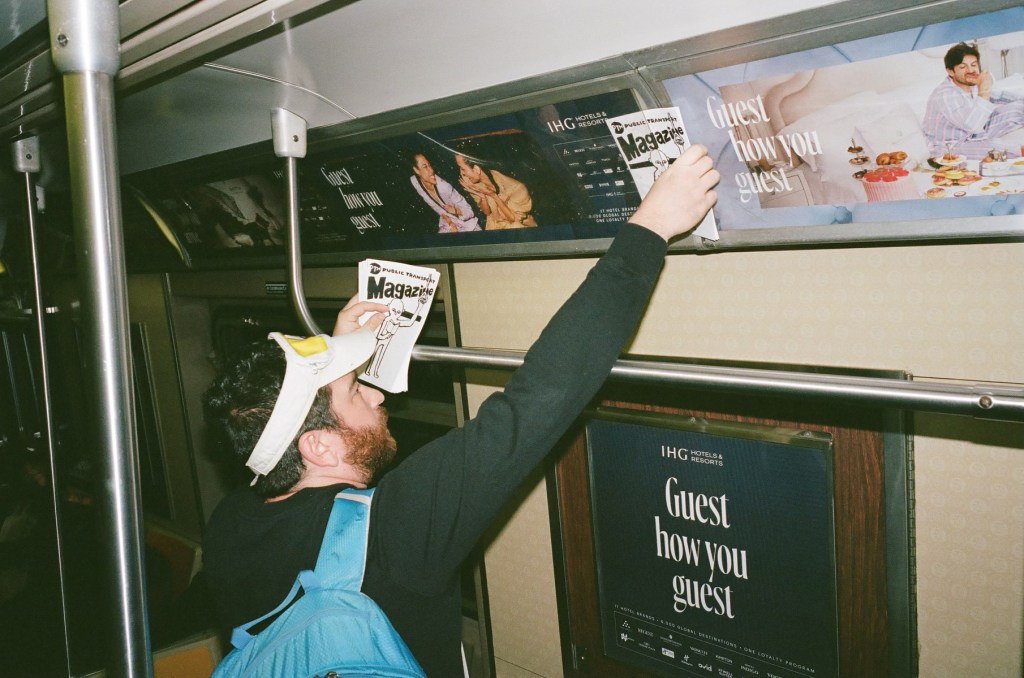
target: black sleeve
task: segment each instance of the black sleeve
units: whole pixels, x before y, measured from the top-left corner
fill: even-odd
[[[656,233],[632,224],[625,224],[605,255],[595,264],[582,284],[553,317],[501,392],[488,397],[472,420],[427,445],[385,476],[375,494],[371,546],[396,580],[427,594],[448,581],[509,497],[540,462],[599,389],[636,326],[645,307],[664,258],[666,244]]]

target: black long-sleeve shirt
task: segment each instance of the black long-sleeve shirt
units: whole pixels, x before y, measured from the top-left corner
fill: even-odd
[[[459,568],[502,507],[597,392],[637,324],[661,267],[666,247],[661,237],[639,226],[627,223],[585,280],[550,321],[504,389],[485,400],[472,420],[421,448],[382,478],[373,497],[366,571],[362,590],[380,605],[431,678],[461,677],[461,594]],[[212,515],[204,541],[204,566],[222,623],[232,627],[262,615],[282,601],[299,571],[315,565],[334,495],[344,486],[305,489],[280,502],[265,503],[247,488],[226,497]]]

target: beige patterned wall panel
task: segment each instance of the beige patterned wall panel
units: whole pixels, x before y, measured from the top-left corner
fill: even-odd
[[[919,637],[921,648],[920,676],[932,678],[1008,678],[1022,676],[1021,642],[1024,634],[1024,425],[975,421],[959,417],[919,414],[916,418],[916,498]]]
[[[631,351],[641,353],[678,356],[911,370],[918,376],[1024,383],[1024,296],[1015,282],[1024,263],[1024,244],[980,245],[729,253],[700,256],[671,255]],[[543,324],[589,270],[590,260],[464,264],[456,270],[465,343],[526,349]],[[496,289],[512,295],[507,315],[497,318],[492,308]]]
[[[630,351],[642,354],[909,370],[919,378],[1024,383],[1024,299],[1018,281],[1024,260],[1024,244],[1016,243],[681,255],[672,255]],[[921,675],[940,678],[967,675],[1013,677],[1022,675],[1024,524],[1024,427],[949,416],[917,416],[916,494]],[[464,345],[526,349],[554,311],[584,277],[592,260],[459,264],[455,273]],[[536,601],[514,599],[523,577],[512,571],[499,577],[489,576],[491,590],[506,588],[513,609],[502,609],[502,615],[534,614]],[[551,655],[559,638],[508,628],[509,645]],[[521,557],[550,558],[548,542],[522,543]],[[532,512],[512,518],[538,524],[519,528],[529,532],[548,520]],[[508,300],[504,314],[495,313],[496,295]]]
[[[517,509],[514,518],[503,525],[487,548],[484,557],[488,589],[493,651],[496,659],[497,678],[510,678],[521,675],[562,678],[562,664],[547,499],[546,484],[542,478],[528,490]],[[471,386],[468,391],[471,410],[475,412],[480,403],[496,389],[491,387]]]
[[[538,678],[538,674],[534,673],[516,665],[496,657],[495,664],[496,678]]]

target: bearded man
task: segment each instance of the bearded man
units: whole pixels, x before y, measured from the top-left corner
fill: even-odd
[[[395,454],[395,443],[387,430],[381,392],[359,383],[355,373],[374,351],[373,324],[379,324],[389,309],[381,304],[354,301],[340,311],[333,335],[299,339],[272,333],[273,341],[229,369],[206,394],[207,416],[225,427],[234,452],[257,475],[251,486],[226,496],[211,517],[204,538],[204,567],[221,622],[230,628],[261,616],[285,598],[299,571],[314,567],[335,497],[344,488],[376,486],[370,505],[369,529],[362,591],[381,607],[429,677],[462,676],[460,567],[498,514],[599,389],[641,317],[663,262],[668,240],[693,228],[713,205],[718,176],[704,146],[694,145],[666,170],[573,295],[554,316],[503,389],[483,402],[474,418],[419,449],[381,476]],[[358,318],[371,311],[377,316],[361,329]]]
[[[990,150],[1006,151],[1009,156],[1021,155],[1017,144],[1005,144],[1000,138],[1024,125],[1024,100],[1007,93],[993,92],[993,78],[990,72],[982,70],[977,47],[961,42],[948,50],[944,58],[947,77],[930,95],[922,124],[922,129],[928,141],[930,153],[938,158],[946,154],[959,155],[976,160],[984,158]]]

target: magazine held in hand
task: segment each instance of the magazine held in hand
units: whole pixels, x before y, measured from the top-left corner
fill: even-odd
[[[408,390],[408,370],[413,347],[423,328],[440,276],[434,269],[381,260],[369,259],[360,262],[358,269],[359,299],[384,304],[390,309],[376,333],[376,345],[369,361],[358,376],[363,381],[393,394]],[[368,313],[360,320],[365,323]]]
[[[656,179],[690,145],[678,106],[666,108],[654,108],[606,119],[606,123],[619,150],[629,169],[641,199],[645,197]],[[720,239],[714,214],[710,211],[694,231],[699,236],[712,240]]]

